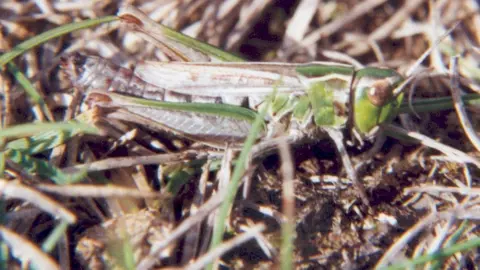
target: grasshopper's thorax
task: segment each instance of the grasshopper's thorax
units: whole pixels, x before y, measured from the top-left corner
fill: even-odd
[[[112,73],[114,74],[118,71],[112,68],[107,61],[103,61],[99,57],[91,56],[87,57],[77,53],[75,53],[62,59],[62,67],[64,71],[73,83],[74,85],[86,90],[91,88],[94,89],[107,89],[110,85],[110,81],[105,79],[106,77],[98,73],[103,73],[108,74]]]
[[[402,95],[393,96],[393,91],[404,79],[394,70],[368,67],[357,70],[351,66],[331,63],[313,63],[298,66],[296,70],[303,78],[305,89],[300,95],[293,95],[277,94],[274,99],[269,112],[275,122],[286,122],[291,130],[303,130],[318,127],[324,127],[343,128],[348,123],[350,128],[354,128],[361,137],[368,137],[374,133],[378,126],[391,120],[402,100]]]
[[[318,62],[309,64],[297,65],[296,70],[304,83],[304,90],[293,95],[279,94],[276,95],[269,111],[274,121],[286,123],[291,131],[299,130],[308,131],[309,129],[321,127],[344,127],[347,121],[349,110],[349,97],[351,81],[355,72],[353,67],[347,65]]]

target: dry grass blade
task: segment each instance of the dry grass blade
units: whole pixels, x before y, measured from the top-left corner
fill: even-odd
[[[197,224],[186,234],[184,244],[184,248],[182,256],[181,264],[184,265],[195,258],[196,254],[202,254],[197,252],[200,248],[199,244],[202,243],[201,234],[202,227],[201,224]],[[199,185],[192,204],[190,211],[191,215],[195,215],[199,210],[202,204],[205,203],[206,197],[206,190],[209,172],[208,168],[211,166],[211,162],[207,162],[202,169],[202,174],[199,181]],[[204,245],[208,241],[203,241]],[[211,228],[207,228],[207,230]]]
[[[426,186],[413,187],[405,189],[405,191],[408,195],[408,193],[417,192],[428,193],[432,195],[437,195],[441,193],[457,193],[462,195],[471,196],[480,196],[480,188],[460,187],[449,187],[445,186],[429,185],[424,185]]]
[[[47,254],[42,251],[37,245],[36,243],[29,241],[20,235],[0,225],[0,233],[2,240],[6,242],[12,250],[15,255],[24,263],[33,263],[34,266],[40,269],[60,269],[59,265]]]
[[[232,50],[236,50],[240,44],[245,38],[249,31],[259,19],[264,11],[269,7],[274,0],[256,0],[252,2],[244,4],[239,14],[239,18],[233,29],[234,30],[229,31],[225,48],[230,51]],[[229,17],[232,14],[228,14]]]
[[[148,256],[145,258],[138,264],[137,269],[150,269],[155,263],[160,252],[174,241],[178,241],[180,237],[186,233],[197,224],[200,222],[220,205],[224,199],[224,195],[218,194],[211,198],[204,204],[202,206],[195,215],[191,216],[186,219],[179,225],[176,228],[165,240],[160,243],[155,244],[151,249]]]
[[[480,161],[476,158],[469,155],[461,151],[436,141],[426,136],[416,132],[410,132],[398,127],[390,126],[387,128],[398,134],[403,134],[410,137],[418,140],[424,145],[430,147],[439,151],[443,153],[451,158],[457,162],[462,163],[471,163],[475,165],[480,168]]]
[[[147,156],[130,157],[118,158],[111,158],[98,161],[87,164],[77,165],[72,167],[66,168],[67,171],[72,170],[78,170],[87,169],[88,172],[93,172],[125,167],[129,167],[137,165],[144,165],[159,164],[172,163],[186,161],[194,159],[202,159],[202,154],[192,151],[183,152],[170,154],[163,154]]]
[[[66,221],[71,224],[75,223],[77,219],[74,213],[73,213],[64,206],[41,193],[36,190],[24,185],[10,181],[4,180],[0,180],[0,189],[2,193],[6,198],[10,198],[21,199],[25,201],[29,202],[35,205],[41,209],[49,213],[56,218],[60,218]]]
[[[406,1],[404,6],[396,12],[394,16],[393,16],[386,22],[382,26],[378,28],[367,37],[371,41],[375,41],[386,38],[403,22],[410,16],[410,14],[414,12],[425,0],[414,0],[412,1]]]
[[[470,121],[467,116],[462,100],[460,96],[460,92],[458,78],[458,57],[453,57],[450,63],[451,83],[450,87],[454,103],[454,106],[458,116],[459,120],[465,131],[467,136],[472,143],[479,152],[480,150],[480,139],[477,135]]]
[[[436,40],[434,40],[434,42],[429,48],[429,49],[424,52],[410,68],[406,71],[406,75],[409,76],[413,75],[418,69],[420,65],[427,57],[427,56],[431,55],[432,51],[435,51],[441,42],[450,35],[453,31],[459,24],[459,22],[457,22],[440,37]]]
[[[321,39],[327,37],[332,34],[338,31],[347,24],[352,22],[373,9],[378,6],[386,2],[386,0],[368,0],[361,3],[357,5],[348,13],[346,15],[335,20],[326,25],[325,25],[309,34],[303,41],[302,45],[307,47],[308,46],[317,43]]]
[[[312,17],[315,15],[317,7],[320,1],[314,0],[304,0],[300,2],[285,32],[285,37],[282,43],[282,48],[281,46],[280,52],[288,50],[293,46],[297,46],[303,39],[308,30]]]
[[[129,197],[151,199],[162,199],[162,196],[166,196],[158,192],[154,192],[142,191],[137,189],[108,185],[110,186],[88,185],[84,185],[80,184],[64,186],[52,185],[48,185],[42,184],[35,187],[46,192],[52,193],[63,196],[74,197],[106,198],[116,198]]]
[[[227,252],[250,240],[254,238],[264,230],[265,230],[265,225],[256,225],[248,230],[248,231],[244,233],[239,235],[234,238],[223,243],[219,246],[199,258],[193,263],[184,268],[190,270],[203,269],[209,263],[218,258]]]
[[[420,232],[436,223],[444,221],[448,223],[454,224],[454,221],[458,219],[469,219],[479,212],[475,207],[470,208],[468,204],[461,204],[454,208],[441,212],[434,212],[424,217],[400,237],[385,253],[376,265],[375,269],[384,269],[387,265],[398,261],[398,257],[402,249],[406,247]],[[437,238],[437,243],[447,237],[445,233],[442,238]],[[428,244],[437,248],[438,248],[435,243],[435,238],[432,238],[434,243]]]

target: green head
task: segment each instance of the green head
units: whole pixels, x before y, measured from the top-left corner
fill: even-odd
[[[357,71],[352,86],[351,98],[353,107],[351,114],[353,126],[361,136],[368,136],[374,131],[376,127],[382,124],[390,122],[396,114],[403,98],[403,94],[394,96],[394,91],[405,79],[394,70],[369,67]]]

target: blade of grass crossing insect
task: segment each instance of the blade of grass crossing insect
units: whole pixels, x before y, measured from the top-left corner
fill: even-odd
[[[33,123],[14,126],[0,131],[0,138],[15,137],[24,137],[28,136],[32,134],[38,134],[43,132],[58,131],[77,131],[85,133],[94,134],[99,134],[99,130],[91,125],[75,122],[68,122],[66,123]]]
[[[42,250],[43,250],[48,253],[52,252],[55,247],[60,240],[60,239],[64,234],[68,228],[69,222],[67,221],[62,221],[61,223],[57,225],[47,238],[42,244]]]
[[[215,115],[234,118],[237,119],[241,119],[250,121],[254,120],[257,114],[252,110],[243,107],[226,104],[193,103],[172,102],[168,102],[153,100],[149,100],[144,98],[130,97],[118,94],[108,93],[109,97],[114,98],[118,103],[118,105],[139,105],[169,109],[183,111],[194,112],[198,113]]]
[[[33,155],[53,148],[62,144],[78,134],[84,133],[82,130],[48,130],[50,131],[41,132],[33,136],[18,139],[10,142],[6,144],[5,149],[14,149],[20,151],[25,154]]]
[[[428,112],[432,112],[444,110],[448,110],[453,109],[453,102],[451,97],[440,97],[438,98],[433,98],[417,99],[412,102],[412,106],[417,113]],[[462,96],[462,99],[465,105],[480,106],[480,94],[467,94]],[[403,103],[399,109],[399,113],[410,113],[411,111],[407,103]]]
[[[82,170],[77,172],[69,173],[65,173],[60,169],[52,165],[48,162],[44,160],[40,159],[34,158],[19,151],[11,149],[9,149],[3,152],[7,158],[19,165],[27,172],[33,174],[37,174],[42,177],[50,179],[57,184],[63,185],[68,184],[79,182],[85,178],[87,174],[87,170]]]
[[[240,184],[240,181],[246,169],[246,163],[251,150],[264,123],[264,118],[271,103],[275,95],[276,91],[274,86],[274,92],[266,100],[266,106],[263,107],[257,115],[252,125],[251,131],[247,137],[232,174],[231,180],[226,189],[226,194],[223,202],[218,211],[215,224],[215,229],[213,233],[210,248],[212,250],[220,244],[223,238],[224,231],[227,218]],[[214,264],[212,263],[206,269],[213,269]]]
[[[61,26],[45,32],[21,43],[15,47],[10,51],[0,56],[0,67],[2,70],[4,65],[23,53],[28,50],[45,42],[49,40],[66,34],[80,29],[89,28],[99,24],[106,23],[118,20],[118,18],[114,16],[108,16],[102,18],[87,20],[80,22],[76,22]]]

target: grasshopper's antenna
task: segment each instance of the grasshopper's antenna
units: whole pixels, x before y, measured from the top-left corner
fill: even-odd
[[[437,48],[442,41],[451,34],[451,33],[460,23],[460,21],[458,21],[441,36],[437,39],[433,45],[423,53],[421,57],[408,69],[405,76],[409,77],[417,70],[420,65],[425,59],[431,53],[433,49]]]
[[[421,63],[425,60],[427,56],[429,56],[433,49],[437,48],[440,43],[447,37],[448,37],[451,33],[460,23],[461,22],[456,22],[453,26],[446,31],[441,37],[439,37],[433,45],[423,53],[421,57],[407,70],[406,75],[407,79],[397,87],[395,89],[393,92],[393,96],[395,97],[399,95],[402,91],[405,86],[413,80],[416,76],[412,75],[413,73],[417,71]]]

